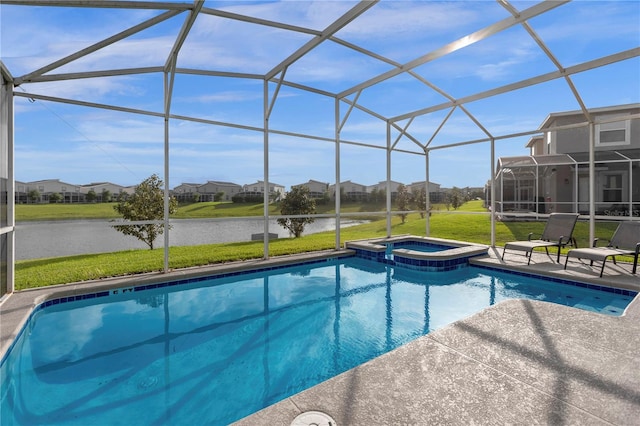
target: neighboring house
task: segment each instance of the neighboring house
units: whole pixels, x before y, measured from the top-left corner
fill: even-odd
[[[257,181],[257,182],[250,184],[243,185],[241,195],[264,195],[264,187],[265,189],[264,181]],[[285,187],[281,185],[273,183],[268,184],[269,189],[270,199],[274,201],[280,200],[284,196],[285,192]]]
[[[229,182],[211,181],[207,181],[206,183],[198,186],[197,191],[200,195],[200,201],[214,201],[216,194],[223,193],[221,201],[230,201],[234,195],[241,193],[243,189],[241,185]]]
[[[368,199],[368,195],[367,186],[353,182],[349,180],[340,183],[340,190],[346,199],[354,201],[360,201]],[[329,192],[332,199],[335,195],[336,189],[335,190],[335,184],[329,186]]]
[[[439,203],[443,201],[446,193],[441,189],[440,184],[429,182],[429,203]],[[408,185],[407,186],[409,193],[417,193],[422,190],[426,188],[426,184],[425,180],[420,182],[414,182]]]
[[[590,136],[589,125],[579,125],[588,121],[582,110],[549,114],[539,128],[543,135],[532,137],[526,146],[530,149],[531,156],[502,157],[498,160],[495,189],[497,212],[577,212],[581,214],[589,214],[589,146]],[[596,215],[613,216],[640,216],[640,117],[640,103],[592,109],[588,111],[594,123],[594,202]]]
[[[118,200],[119,195],[123,193],[132,193],[132,191],[126,187],[108,182],[100,182],[98,183],[92,183],[81,186],[80,192],[86,195],[89,191],[93,190],[97,197],[96,200],[98,202],[103,202],[114,201]],[[103,200],[103,194],[107,191],[110,195],[110,200]]]
[[[26,203],[28,202],[27,195],[28,197],[28,192],[27,190],[28,184],[24,182],[18,181],[16,179],[15,184],[15,203],[17,204],[21,204]]]
[[[381,181],[378,183],[367,187],[367,192],[370,193],[376,190],[380,192],[384,192],[386,195],[387,187],[387,181]],[[398,192],[398,186],[403,185],[410,191],[408,187],[402,183],[394,181],[390,181],[391,195],[392,200],[395,199]]]
[[[329,189],[329,184],[327,183],[317,181],[313,180],[309,180],[308,182],[296,185],[292,185],[292,187],[303,186],[309,189],[309,197],[318,199],[322,198],[328,193]]]
[[[80,186],[60,181],[59,179],[48,179],[24,183],[16,182],[16,202],[26,202],[30,203],[34,201],[29,199],[29,193],[34,190],[38,192],[39,196],[35,203],[49,203],[52,194],[57,193],[62,197],[61,201],[66,203],[83,201],[85,199]]]
[[[198,193],[198,187],[202,184],[192,183],[182,183],[174,188],[171,192],[178,202],[190,202],[194,201],[194,195]]]

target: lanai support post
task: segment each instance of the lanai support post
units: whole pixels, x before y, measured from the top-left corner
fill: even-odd
[[[171,97],[171,85],[168,72],[164,72],[164,97],[165,101],[164,130],[164,194],[163,198],[164,204],[164,218],[163,216],[164,224],[164,260],[163,269],[164,273],[169,272],[169,201],[170,197],[169,188],[169,121]],[[176,74],[171,73],[172,78]]]
[[[335,190],[334,194],[335,200],[335,210],[336,214],[335,219],[335,250],[340,250],[341,224],[341,218],[340,214],[341,204],[340,195],[341,191],[340,186],[340,133],[341,129],[340,118],[340,102],[338,98],[335,98],[335,159]]]
[[[263,138],[263,157],[264,179],[263,208],[263,259],[269,259],[269,117],[270,113],[269,100],[269,92],[268,87],[269,83],[267,79],[265,79],[263,96],[264,102],[264,115]],[[276,96],[274,93],[274,101]]]
[[[430,236],[430,196],[429,173],[429,150],[425,147],[425,191],[426,195],[425,206],[425,236],[428,237]]]
[[[590,211],[589,220],[589,241],[592,242],[595,238],[595,125],[590,116],[589,119],[589,213]]]
[[[386,161],[386,213],[387,221],[386,225],[387,231],[387,237],[391,237],[391,128],[390,123],[391,122],[387,121],[387,138]]]
[[[495,247],[496,243],[496,230],[495,226],[496,210],[496,199],[495,180],[496,180],[494,164],[495,164],[495,138],[490,138],[490,150],[491,172],[490,197],[491,212],[490,216],[491,228],[491,247]],[[503,191],[505,187],[501,186],[501,194]],[[501,176],[503,175],[501,172]]]

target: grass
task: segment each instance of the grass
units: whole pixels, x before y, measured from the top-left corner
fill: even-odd
[[[15,281],[17,290],[118,276],[163,270],[163,249],[147,250],[142,249],[100,254],[92,254],[17,261]],[[480,200],[466,203],[458,212],[435,211],[430,219],[430,236],[486,244],[490,244],[490,216],[474,213],[482,210]],[[188,246],[169,247],[170,268],[174,269],[258,258],[262,258],[263,242],[259,241]],[[303,236],[297,239],[281,239],[270,242],[269,257],[335,248],[335,236],[333,231]],[[540,234],[544,227],[545,222],[496,222],[496,245],[500,246],[509,241],[527,239],[529,232]],[[386,220],[380,219],[365,224],[341,229],[341,245],[346,241],[386,235]],[[421,219],[418,214],[411,214],[404,225],[397,216],[392,219],[392,235],[410,234],[425,235],[425,219]],[[587,222],[578,222],[574,234],[580,247],[588,246],[589,227]],[[596,228],[596,236],[609,239],[618,224],[599,222]],[[199,204],[214,204],[215,210],[222,208],[245,216],[246,210],[234,210],[233,205],[209,203],[198,203],[190,212],[197,211],[196,207],[207,208]],[[363,206],[351,205],[351,211],[363,211]]]
[[[115,219],[121,217],[114,210],[115,203],[94,203],[90,204],[16,204],[16,221],[74,220],[93,219]],[[213,218],[236,217],[263,216],[263,203],[254,204],[246,203],[239,204],[230,202],[204,202],[196,203],[180,204],[177,213],[170,217],[174,219],[194,219]],[[349,213],[376,211],[383,211],[385,206],[359,203],[342,203],[341,211]],[[330,214],[335,212],[333,203],[328,205],[317,205],[317,214]],[[280,215],[279,205],[274,204],[269,206],[269,215]]]

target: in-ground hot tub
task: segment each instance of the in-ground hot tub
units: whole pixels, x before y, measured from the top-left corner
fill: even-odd
[[[386,238],[380,238],[345,242],[345,248],[354,250],[357,256],[386,263],[423,271],[444,271],[456,269],[468,265],[469,258],[479,256],[486,255],[488,251],[488,246],[444,239],[409,235]]]

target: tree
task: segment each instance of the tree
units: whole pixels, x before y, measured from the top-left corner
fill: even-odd
[[[461,190],[458,188],[454,186],[452,189],[451,194],[451,204],[454,210],[458,209],[464,202],[464,196]]]
[[[101,195],[101,202],[106,203],[108,203],[112,201],[112,195],[110,191],[106,189],[103,189]]]
[[[39,199],[40,198],[40,194],[37,190],[33,189],[28,192],[28,198],[32,203],[36,203]]]
[[[420,211],[420,217],[423,218],[425,217],[426,207],[426,202],[427,200],[426,195],[426,191],[423,187],[418,190],[413,192],[413,201],[416,207],[416,209]]]
[[[62,200],[62,196],[60,193],[54,192],[49,197],[49,202],[52,203],[58,203]]]
[[[225,192],[218,192],[214,194],[214,202],[217,202],[222,201],[223,198],[225,194]]]
[[[396,203],[397,209],[401,211],[408,211],[410,203],[410,195],[406,187],[402,184],[400,184],[397,189],[397,194],[395,199]],[[405,222],[408,215],[405,213],[399,215],[403,224]]]
[[[87,194],[86,197],[86,199],[87,201],[92,203],[96,201],[97,197],[97,196],[96,192],[92,189],[90,189]]]
[[[164,192],[162,188],[163,183],[157,175],[153,174],[137,186],[134,193],[114,206],[114,209],[127,221],[147,221],[160,220],[164,219]],[[154,242],[157,236],[161,235],[164,231],[164,224],[119,225],[114,225],[114,228],[125,235],[130,235],[134,236],[148,245],[150,249],[154,249]],[[169,214],[174,214],[177,210],[177,201],[174,197],[170,197],[169,202]]]
[[[281,207],[281,214],[286,215],[299,215],[312,214],[316,213],[316,208],[315,201],[310,196],[308,187],[304,186],[294,186],[286,195],[280,203]],[[305,225],[315,222],[313,218],[305,217],[299,218],[287,218],[277,219],[278,224],[289,230],[297,238],[301,236],[304,230]]]

